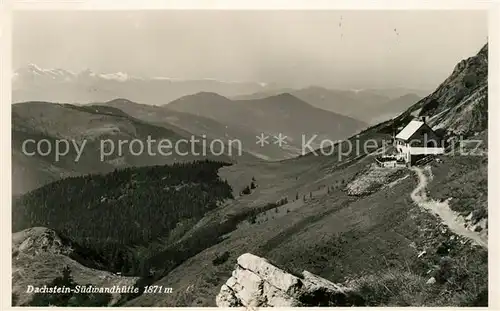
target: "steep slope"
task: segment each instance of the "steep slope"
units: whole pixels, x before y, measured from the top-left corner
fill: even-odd
[[[89,70],[75,73],[62,69],[44,69],[33,64],[17,69],[13,76],[13,102],[38,101],[78,103],[103,102],[119,98],[127,98],[133,101],[156,105],[165,104],[180,97],[202,91],[215,92],[228,96],[232,96],[260,91],[273,87],[265,84],[255,82],[228,82],[209,79],[187,80],[158,77],[135,77],[122,72],[105,74],[93,72]]]
[[[361,172],[374,161],[374,154],[357,159],[338,162],[335,157],[315,156],[263,165],[239,164],[223,168],[220,173],[233,187],[237,194],[254,176],[257,186],[249,195],[240,195],[233,201],[205,217],[177,243],[177,248],[185,247],[190,239],[198,239],[219,228],[226,228],[213,236],[208,248],[202,249],[157,281],[155,285],[172,286],[178,289],[174,294],[162,297],[141,296],[129,302],[129,306],[214,306],[216,296],[230,277],[237,257],[247,252],[263,257],[297,275],[304,269],[335,283],[351,283],[362,288],[363,304],[399,306],[471,305],[487,290],[487,253],[483,248],[474,246],[466,239],[452,233],[436,218],[413,203],[410,196],[417,185],[417,179],[409,172],[393,176],[369,195],[351,196],[346,192],[346,185],[358,177]],[[432,286],[425,284],[432,276],[439,282]],[[433,184],[435,190],[443,189],[444,184]],[[287,199],[282,206],[269,204]],[[159,262],[169,257],[165,254]],[[424,250],[426,256],[419,256]]]
[[[283,146],[295,151],[296,155],[302,153],[301,146],[310,139],[313,135],[317,135],[317,139],[312,141],[317,147],[322,139],[328,139],[334,141],[344,139],[365,127],[365,123],[348,117],[316,108],[288,93],[281,94],[256,100],[232,100],[213,93],[200,93],[184,97],[167,104],[167,108],[210,118],[228,124],[235,125],[247,129],[253,129],[261,133],[272,136],[281,134],[287,136],[286,142],[288,146]]]
[[[171,155],[163,155],[158,152],[158,145],[162,139],[170,141],[174,147],[177,141],[190,138],[185,132],[172,126],[168,129],[133,118],[118,109],[96,106],[78,106],[40,102],[30,102],[12,105],[12,159],[13,193],[23,193],[49,182],[65,177],[91,173],[106,172],[122,167],[175,163],[207,158],[202,153],[202,146],[199,141],[193,145],[179,144],[178,152],[173,148]],[[141,153],[140,146],[130,144],[134,140],[140,141],[144,149]],[[56,159],[58,145],[61,153],[68,152]],[[150,151],[148,149],[148,137],[152,139]],[[37,144],[43,141],[40,148],[41,152],[37,152]],[[207,157],[218,158],[207,152]],[[119,141],[126,142],[119,147]],[[222,155],[221,159],[229,159]],[[25,143],[26,150],[22,150]]]

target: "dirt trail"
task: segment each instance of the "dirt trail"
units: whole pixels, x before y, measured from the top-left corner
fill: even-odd
[[[451,231],[457,234],[470,239],[476,244],[488,249],[488,242],[486,237],[482,236],[477,232],[471,231],[465,227],[466,222],[465,222],[464,218],[450,208],[448,201],[439,202],[427,197],[426,190],[429,180],[432,180],[432,174],[430,166],[426,166],[424,169],[417,167],[410,168],[418,175],[419,183],[411,194],[412,200],[420,207],[433,212],[439,216],[443,223],[447,225]]]

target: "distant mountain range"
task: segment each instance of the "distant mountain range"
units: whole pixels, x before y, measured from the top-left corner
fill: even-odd
[[[311,87],[299,89],[293,89],[271,90],[247,95],[237,96],[234,99],[259,99],[274,95],[280,92],[287,92],[308,103],[316,107],[348,116],[365,122],[371,124],[375,124],[396,116],[415,103],[428,93],[424,91],[420,90],[400,88],[387,89],[347,90],[334,90],[321,87],[311,86]]]
[[[34,64],[30,64],[15,71],[13,75],[13,102],[40,101],[81,104],[99,102],[106,102],[118,98],[125,98],[136,103],[152,105],[163,105],[184,96],[203,92],[216,93],[234,100],[249,99],[260,99],[284,93],[289,93],[313,106],[357,119],[370,124],[374,124],[400,113],[426,95],[429,91],[403,88],[353,90],[335,90],[314,86],[296,89],[284,88],[272,83],[250,82],[230,82],[211,79],[200,79],[186,80],[162,77],[135,77],[123,72],[111,73],[98,73],[88,70],[76,73],[63,69],[44,69]]]
[[[199,79],[187,80],[163,77],[134,77],[122,72],[114,73],[98,73],[88,70],[76,73],[62,69],[44,69],[34,64],[30,64],[15,71],[12,78],[13,84],[13,102],[38,101],[73,103],[84,103],[108,101],[118,98],[126,98],[135,102],[156,105],[162,105],[182,96],[202,91],[216,92],[228,96],[233,96],[261,91],[275,87],[266,83],[250,82],[230,82],[211,79]]]

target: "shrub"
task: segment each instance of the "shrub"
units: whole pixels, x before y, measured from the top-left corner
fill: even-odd
[[[18,296],[18,295],[13,292],[12,291],[11,300],[11,305],[14,306],[16,305],[19,297]]]
[[[468,303],[466,302],[465,306],[478,307],[487,307],[488,305],[488,290],[486,289],[484,289],[473,299]]]
[[[473,88],[477,83],[478,78],[477,78],[476,74],[472,73],[467,75],[464,78],[464,86],[467,88]]]
[[[257,215],[256,214],[252,214],[251,216],[250,214],[249,221],[251,224],[255,224],[256,222]]]
[[[251,193],[250,187],[248,186],[246,186],[242,191],[241,193],[244,195],[247,195]]]
[[[485,207],[478,209],[473,211],[472,220],[472,221],[474,224],[480,221],[481,219],[489,217],[488,216],[488,211]]]
[[[221,265],[222,264],[228,260],[230,256],[230,253],[227,251],[226,251],[219,256],[218,254],[215,259],[212,260],[212,264],[215,266]]]
[[[433,111],[439,106],[439,102],[435,99],[433,99],[423,106],[419,114],[419,116],[424,116],[431,113]]]

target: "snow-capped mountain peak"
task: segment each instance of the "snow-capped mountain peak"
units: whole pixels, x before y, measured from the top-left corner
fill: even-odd
[[[245,85],[254,84],[259,88],[264,88],[269,86],[269,84],[264,82],[225,81],[211,78],[196,79],[176,78],[160,76],[145,78],[131,75],[121,71],[113,73],[101,73],[95,72],[90,69],[86,69],[76,73],[65,69],[56,68],[54,69],[45,69],[33,63],[30,63],[24,67],[17,69],[13,74],[13,82],[18,83],[28,83],[47,81],[52,83],[55,82],[78,82],[80,81],[89,82],[89,79],[96,83],[100,81],[105,82],[115,82],[144,81],[164,81],[185,83],[200,82],[209,82],[230,85]]]
[[[131,77],[126,73],[121,72],[117,72],[117,73],[104,74],[100,74],[99,76],[104,79],[109,80],[126,81],[130,79]]]
[[[123,72],[111,73],[97,73],[89,69],[86,69],[77,73],[64,69],[57,68],[53,69],[47,69],[43,68],[33,63],[27,64],[27,66],[20,68],[14,72],[13,77],[14,80],[19,82],[24,79],[29,81],[35,79],[39,80],[44,79],[70,82],[76,80],[84,78],[92,78],[110,80],[121,82],[127,81],[131,79],[138,79]]]
[[[183,96],[197,93],[202,91],[219,93],[228,96],[234,96],[259,92],[270,87],[266,84],[255,82],[229,81],[223,81],[215,79],[203,79],[169,78],[168,76],[142,77],[134,76],[122,71],[111,73],[96,72],[90,69],[86,69],[76,72],[63,69],[47,69],[35,64],[29,64],[13,72],[12,76],[13,102],[34,101],[73,102],[83,103],[108,101],[117,98],[126,98],[136,102],[141,102],[156,105],[162,105]]]
[[[36,65],[37,64],[31,63],[27,65],[27,68],[34,72],[43,72],[44,70]]]
[[[40,67],[33,63],[31,63],[24,67],[17,70],[13,73],[13,77],[14,81],[31,80],[35,79],[40,80],[38,79],[61,80],[69,81],[74,78],[75,74],[67,70],[58,68],[52,69],[45,69]]]

